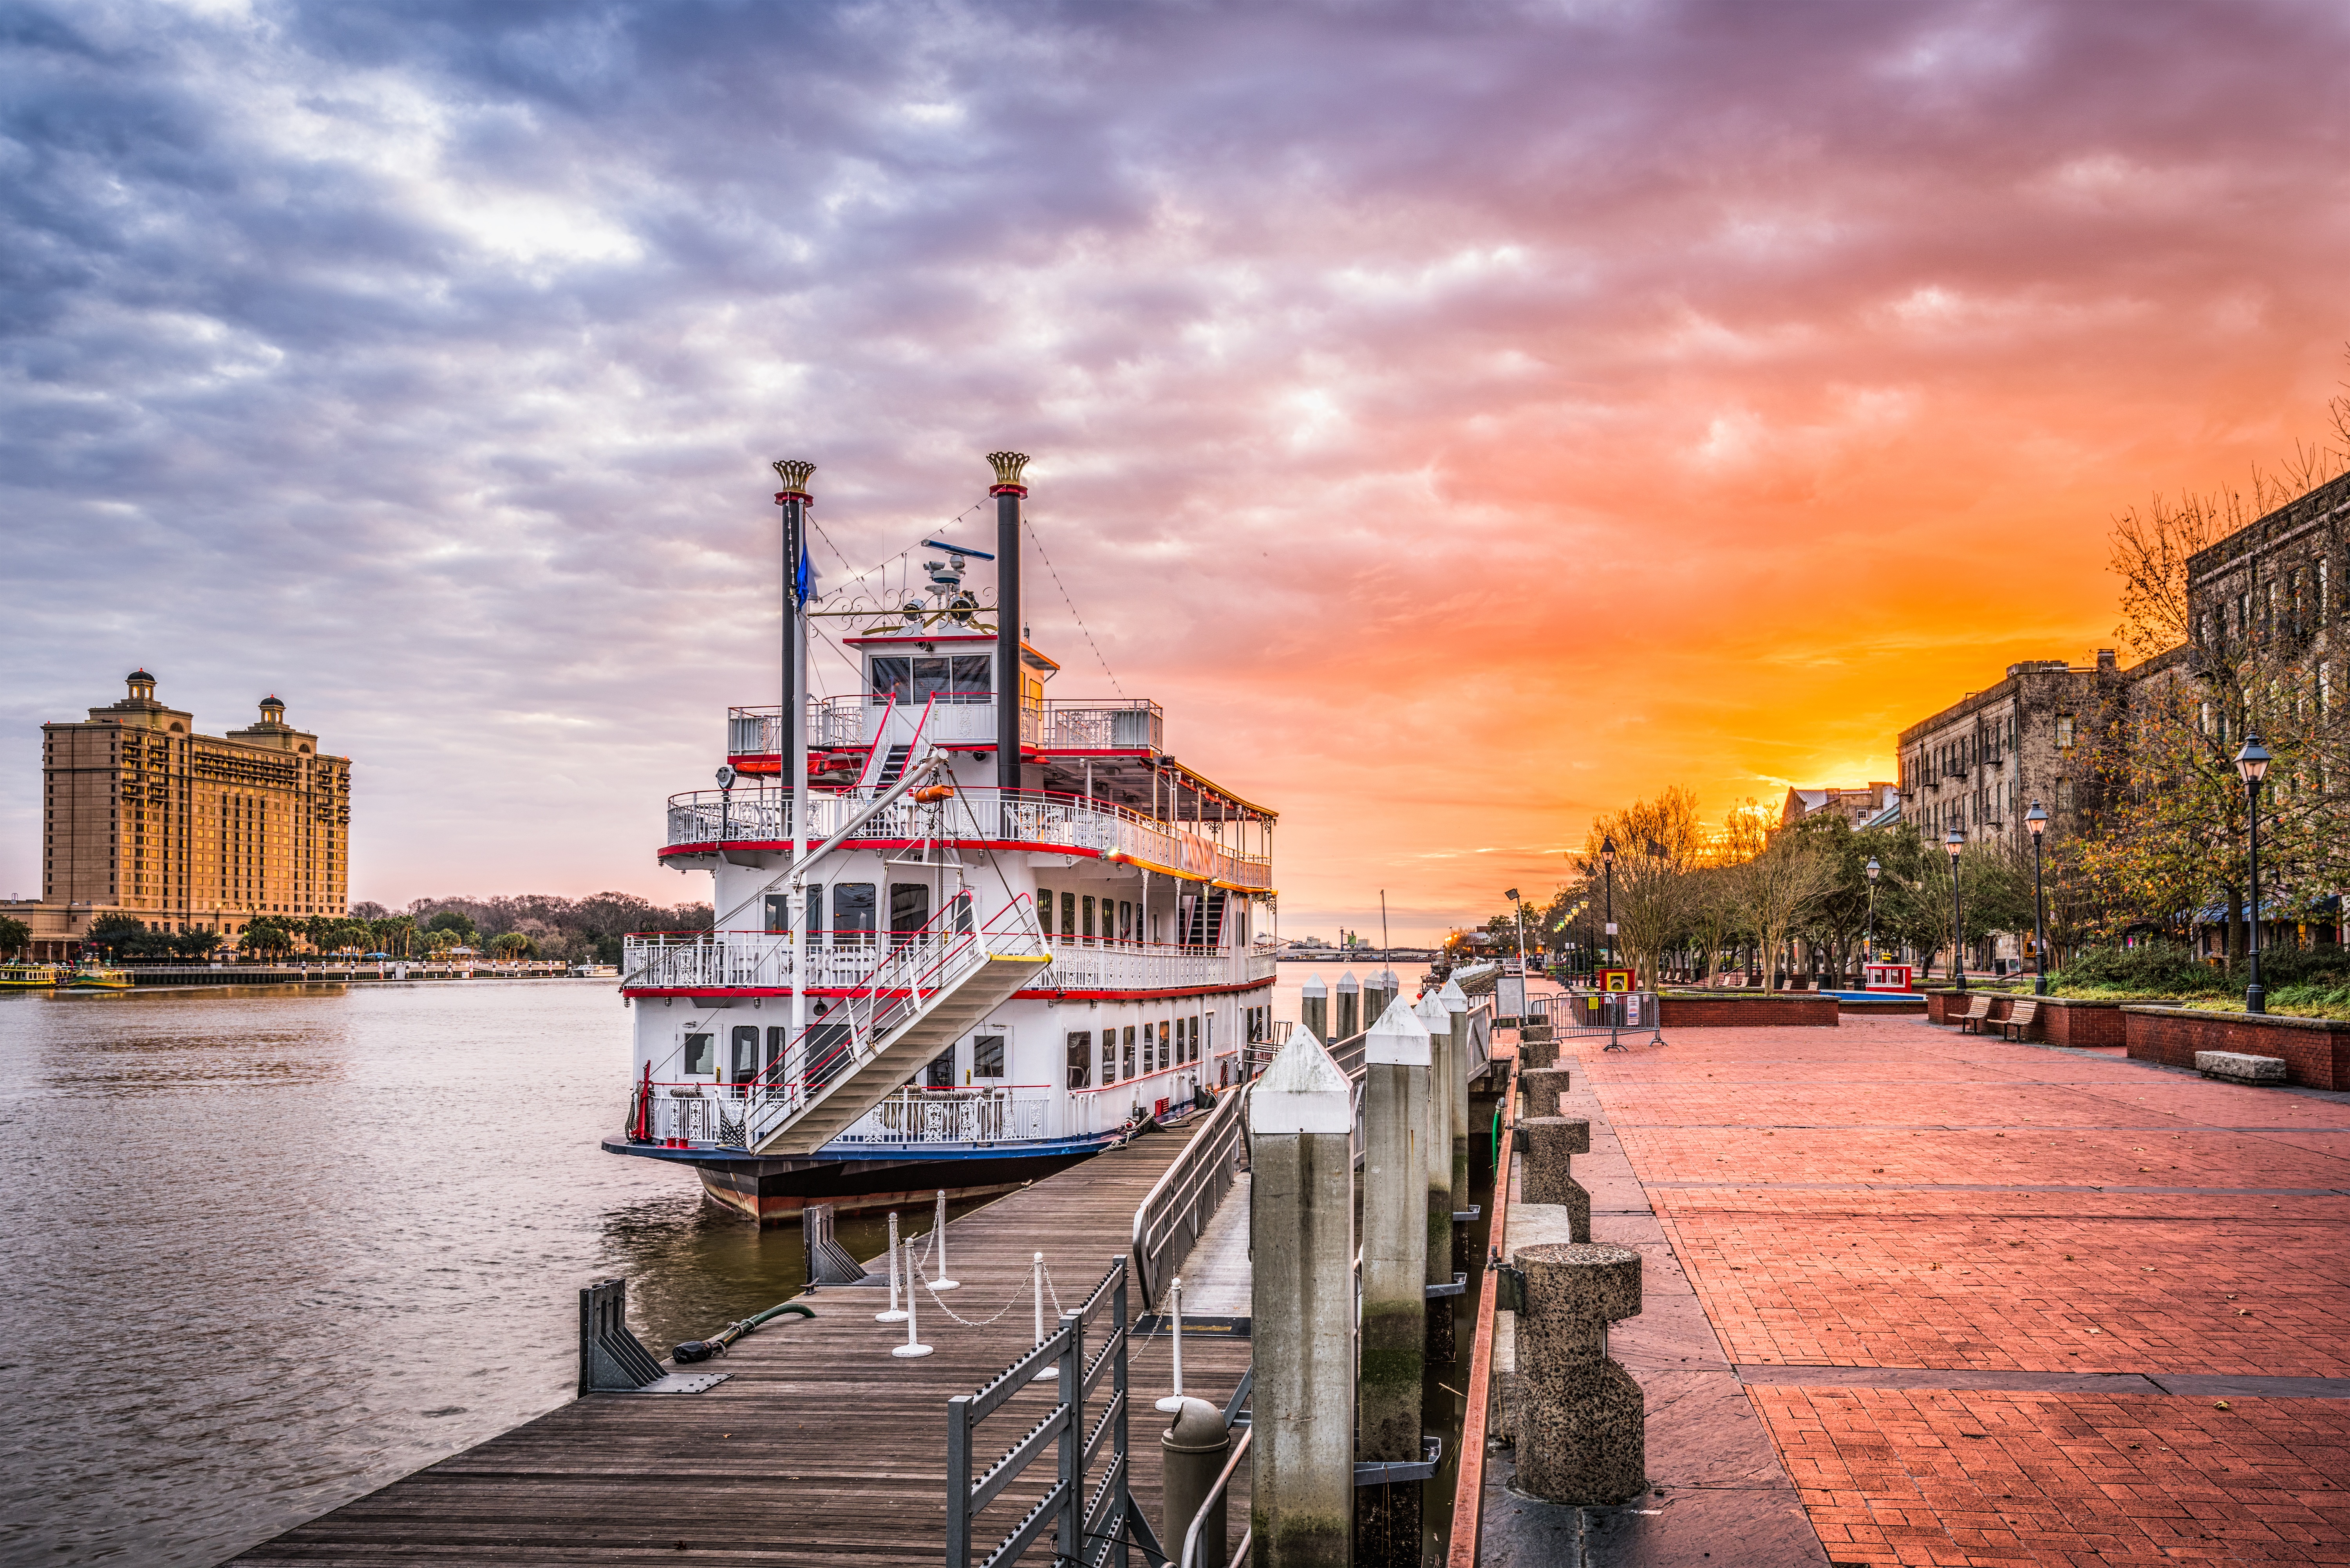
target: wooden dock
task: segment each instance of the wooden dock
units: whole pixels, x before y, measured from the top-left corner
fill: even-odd
[[[948,1264],[962,1286],[943,1299],[959,1315],[989,1327],[964,1327],[923,1298],[919,1324],[931,1357],[893,1359],[906,1328],[872,1320],[889,1303],[886,1289],[830,1286],[806,1297],[817,1317],[778,1319],[704,1367],[733,1376],[698,1395],[592,1394],[254,1547],[236,1562],[412,1567],[421,1562],[569,1564],[670,1563],[938,1563],[943,1559],[947,1399],[972,1391],[1031,1347],[1030,1255],[1043,1251],[1061,1303],[1074,1311],[1128,1246],[1134,1210],[1190,1137],[1181,1130],[1155,1132],[1001,1199],[950,1225]],[[1150,1407],[1170,1386],[1165,1338],[1136,1340],[1131,1355],[1133,1495],[1156,1529],[1160,1516],[1159,1435],[1168,1420]],[[1251,1355],[1247,1342],[1186,1336],[1186,1392],[1222,1404],[1235,1387]],[[977,1557],[1010,1528],[1054,1474],[1049,1453],[979,1519]],[[1052,1404],[1044,1384],[985,1423],[987,1457],[1019,1438]],[[1244,1464],[1230,1510],[1235,1538],[1247,1515]],[[1028,1562],[1049,1561],[1049,1537],[1030,1547]],[[1109,1392],[1107,1378],[1086,1410],[1089,1423]],[[1130,1314],[1142,1315],[1139,1283],[1129,1283]]]

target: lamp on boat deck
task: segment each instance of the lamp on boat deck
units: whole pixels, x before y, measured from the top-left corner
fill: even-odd
[[[996,480],[990,492],[997,503],[998,652],[995,678],[998,785],[1003,790],[1016,790],[1022,785],[1022,634],[1020,575],[1022,503],[1027,493],[1022,480],[1028,455],[1015,452],[1001,451],[987,454]]]

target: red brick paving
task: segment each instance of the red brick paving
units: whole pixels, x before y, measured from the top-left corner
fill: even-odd
[[[2049,1052],[1895,1019],[1846,1021],[1840,1030],[1684,1029],[1664,1049],[1579,1057],[1728,1353],[1735,1362],[1958,1369],[2350,1376],[2350,1196],[2085,1191],[2088,1188],[2324,1189],[2350,1193],[2350,1105],[2160,1074],[2108,1054]],[[2208,1399],[2152,1396],[1773,1386],[1749,1373],[1752,1397],[1835,1562],[1884,1563],[2350,1563],[2350,1400]],[[1982,1186],[2075,1188],[2061,1192],[1963,1190]]]

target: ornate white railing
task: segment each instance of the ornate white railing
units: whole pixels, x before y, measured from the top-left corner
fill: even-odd
[[[1059,750],[1164,750],[1164,710],[1148,699],[1055,699],[1023,710],[1022,738],[1025,743]],[[808,744],[814,749],[872,744],[888,707],[859,693],[816,700],[808,708]],[[991,742],[996,736],[994,699],[941,695],[931,724],[933,739]],[[778,754],[779,709],[755,706],[731,708],[728,712],[728,751],[733,756]],[[952,732],[950,735],[938,728],[942,719]]]
[[[967,1144],[1061,1137],[1060,1103],[1046,1093],[981,1088],[942,1091],[909,1088],[895,1093],[843,1132],[834,1142],[852,1144]]]
[[[943,802],[923,804],[902,798],[872,817],[858,834],[858,840],[1011,842],[1128,857],[1188,876],[1245,888],[1271,888],[1270,862],[1265,857],[1241,854],[1200,833],[1105,802],[1038,791],[968,787]],[[668,805],[668,846],[755,843],[772,846],[793,837],[790,793],[767,789],[692,792],[671,796]],[[864,803],[854,793],[810,794],[807,838],[823,840]]]
[[[1173,990],[1243,984],[1271,979],[1275,975],[1275,959],[1269,950],[1205,949],[1047,938],[1046,950],[1054,961],[1029,990]],[[630,990],[691,991],[789,988],[792,959],[787,935],[732,931],[720,935],[631,937],[624,940],[621,985]],[[829,941],[809,945],[809,988],[864,988],[890,956],[886,937],[871,943],[843,942],[837,935]]]

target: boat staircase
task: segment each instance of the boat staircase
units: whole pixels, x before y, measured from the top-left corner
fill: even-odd
[[[1034,983],[1050,961],[1028,898],[1016,899],[983,929],[974,929],[971,894],[951,898],[930,924],[918,932],[890,934],[891,949],[856,992],[836,1000],[748,1089],[739,1146],[757,1154],[812,1155],[858,1120],[1018,990]]]
[[[1189,898],[1189,918],[1187,929],[1182,940],[1188,945],[1198,947],[1220,946],[1227,893],[1222,888],[1210,888],[1203,896]]]

